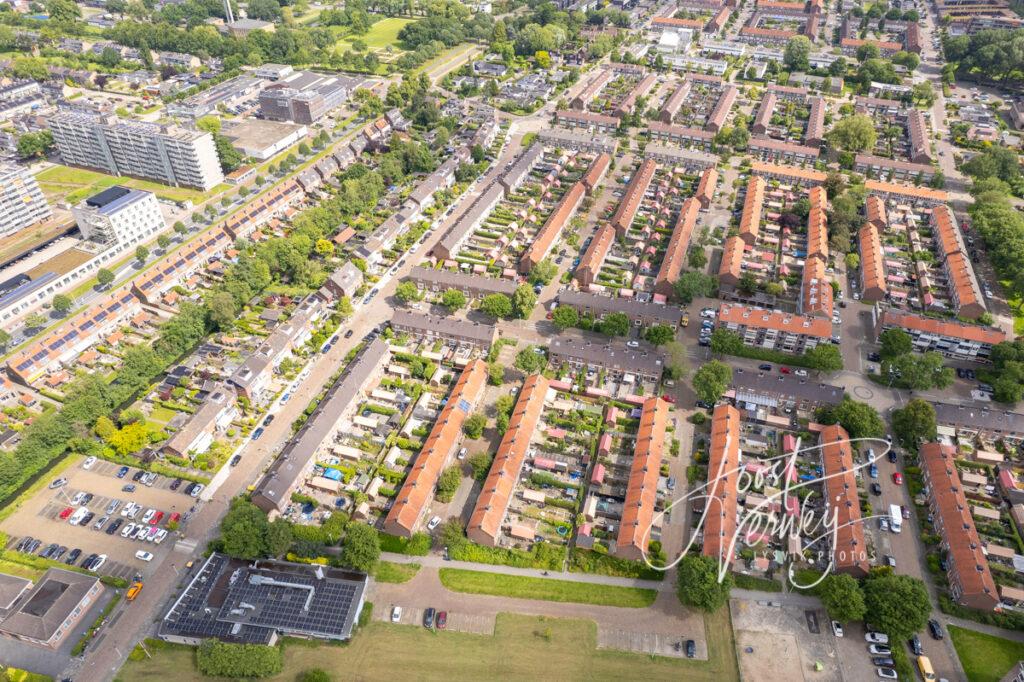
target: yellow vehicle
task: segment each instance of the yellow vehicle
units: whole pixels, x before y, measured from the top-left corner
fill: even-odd
[[[687,327],[689,322],[689,320],[688,316],[684,316],[681,318],[680,325],[683,327]]]
[[[143,587],[143,581],[136,579],[130,586],[126,594],[126,599],[129,601],[133,601],[138,595],[141,591]]]
[[[929,658],[925,656],[919,656],[917,659],[917,663],[921,674],[924,680],[927,682],[933,681],[937,679],[930,662]]]

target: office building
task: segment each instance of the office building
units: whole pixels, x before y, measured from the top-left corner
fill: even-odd
[[[79,112],[62,112],[50,119],[50,127],[57,148],[65,164],[97,169],[111,175],[141,177],[174,186],[185,186],[207,191],[224,180],[212,135],[206,132],[135,121],[122,121]]]
[[[299,71],[288,75],[268,86],[260,93],[259,100],[261,112],[265,118],[277,121],[287,121],[308,125],[316,122],[329,112],[345,103],[358,84],[357,80],[343,77],[318,74],[306,71]]]
[[[131,245],[151,239],[167,228],[154,193],[118,186],[113,186],[85,200],[72,209],[72,213],[85,239],[108,245],[118,244]]]
[[[12,165],[0,165],[0,238],[51,217],[51,211],[34,177],[25,169]]]

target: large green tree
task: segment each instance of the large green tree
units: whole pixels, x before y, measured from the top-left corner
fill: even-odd
[[[818,589],[818,593],[831,619],[844,623],[862,620],[866,611],[864,595],[858,582],[848,574],[831,574],[823,579]]]
[[[786,45],[783,57],[784,64],[787,69],[794,71],[806,71],[809,67],[809,57],[811,49],[811,42],[809,38],[801,34],[790,39]]]
[[[879,337],[880,347],[880,354],[884,359],[897,357],[906,354],[911,353],[913,349],[913,342],[911,336],[901,329],[893,328],[882,332]]]
[[[892,421],[894,434],[903,446],[909,449],[916,450],[920,443],[934,440],[937,436],[936,412],[932,404],[918,397],[907,402],[906,406],[892,411]]]
[[[876,128],[874,122],[869,116],[862,114],[856,114],[842,119],[835,123],[830,131],[826,134],[826,138],[833,147],[842,151],[855,152],[873,149],[877,136]]]
[[[579,316],[577,310],[571,306],[559,305],[552,313],[552,323],[561,331],[571,327],[575,327],[579,322]]]
[[[516,318],[523,319],[528,319],[537,301],[537,296],[530,286],[524,284],[517,287],[513,293],[511,302],[512,306],[512,312]]]
[[[881,438],[886,432],[885,424],[875,408],[868,404],[846,397],[837,405],[820,408],[817,414],[818,420],[825,424],[840,424],[849,434],[851,438]]]
[[[727,604],[733,583],[732,575],[727,571],[720,582],[718,575],[718,561],[712,557],[687,555],[680,562],[677,568],[677,595],[683,604],[694,607],[706,612],[714,612]]]
[[[375,567],[379,559],[381,551],[377,531],[366,523],[352,522],[346,528],[342,549],[339,559],[343,565],[366,573],[371,573]]]
[[[922,580],[905,575],[885,575],[880,577],[870,578],[864,583],[864,592],[866,611],[866,619],[879,629],[897,640],[903,640],[924,628],[931,610],[931,605],[927,591]]]
[[[623,313],[616,312],[607,314],[603,318],[599,323],[597,327],[600,332],[608,336],[625,336],[629,333],[630,325],[629,318]]]
[[[824,344],[820,344],[807,353],[807,359],[814,370],[825,372],[834,372],[843,369],[843,359],[838,347],[839,346],[829,343]]]
[[[507,295],[499,293],[487,295],[480,303],[480,310],[489,316],[495,318],[507,318],[511,316],[513,308],[511,299]]]
[[[441,304],[453,312],[465,306],[467,301],[465,294],[456,289],[449,288],[441,295]]]
[[[715,403],[724,393],[732,380],[732,367],[718,360],[712,360],[699,368],[694,374],[692,381],[693,389],[699,400],[708,403]]]

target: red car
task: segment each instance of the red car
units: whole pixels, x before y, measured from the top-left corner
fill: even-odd
[[[71,515],[73,511],[73,507],[67,507],[60,512],[59,517],[61,520],[65,520]]]
[[[790,368],[789,368],[785,366],[781,366],[779,369],[782,374],[790,374],[791,372]]]
[[[443,611],[437,614],[436,619],[436,627],[439,629],[445,629],[447,620],[447,612]]]
[[[157,525],[164,516],[165,515],[163,511],[157,511],[154,515],[150,522],[151,525]]]
[[[903,485],[903,478],[901,473],[897,472],[892,474],[892,479],[895,485]]]
[[[676,402],[674,397],[670,395],[666,394],[662,394],[662,399],[671,404],[675,403]]]
[[[170,515],[169,520],[169,522],[175,522],[175,523],[179,522],[181,517],[180,513],[176,512],[174,512]]]

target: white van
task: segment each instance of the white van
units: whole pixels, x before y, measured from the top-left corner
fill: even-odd
[[[77,526],[88,513],[88,508],[84,506],[80,506],[69,519],[69,524]]]

